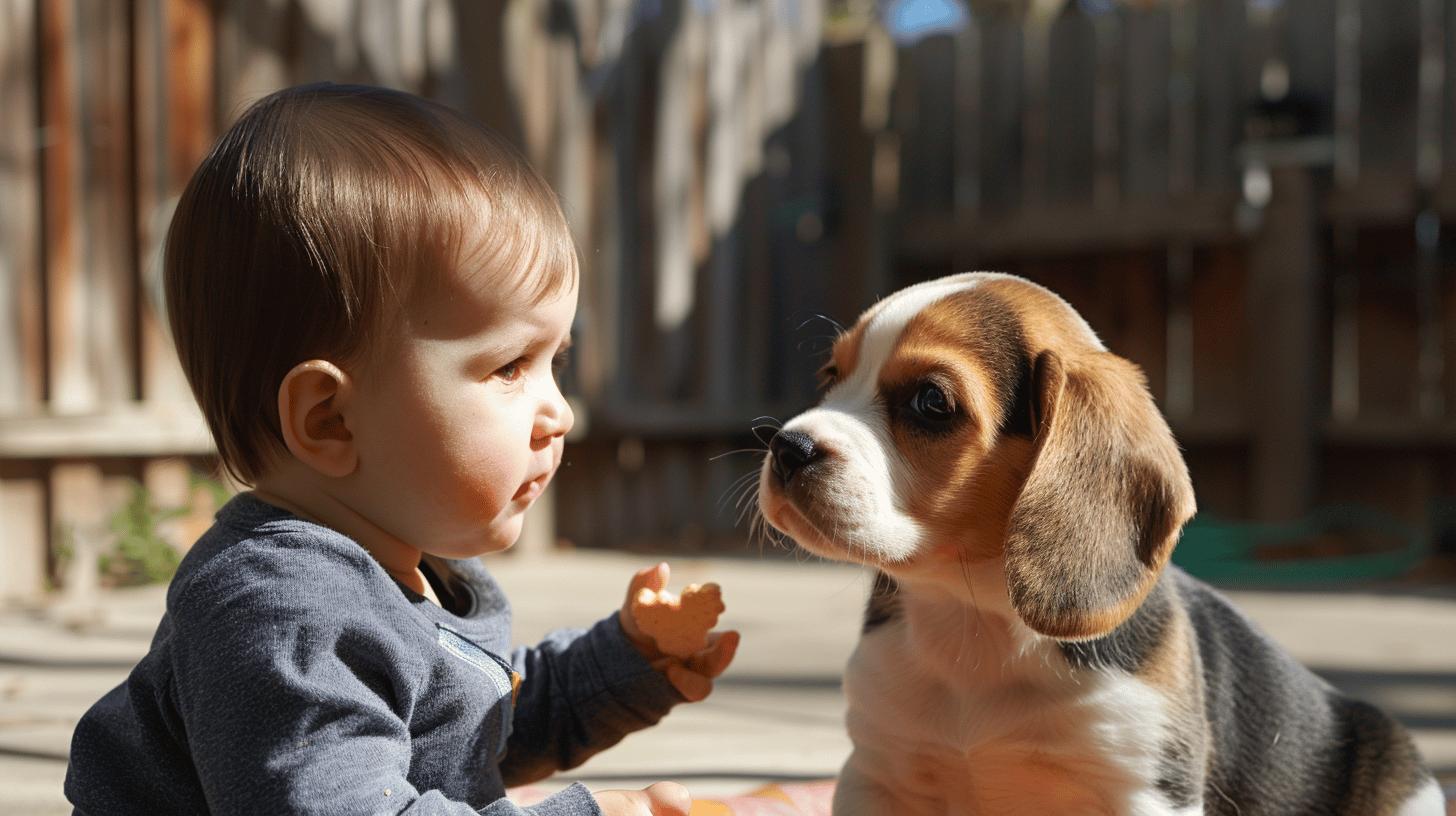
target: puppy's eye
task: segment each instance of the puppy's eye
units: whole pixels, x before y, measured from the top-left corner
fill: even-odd
[[[818,385],[820,389],[826,389],[833,385],[839,378],[839,371],[836,365],[832,364],[826,364],[818,373]]]
[[[955,415],[955,408],[943,390],[937,384],[926,382],[911,397],[909,404],[912,414],[918,419],[927,424],[934,425],[942,424]]]

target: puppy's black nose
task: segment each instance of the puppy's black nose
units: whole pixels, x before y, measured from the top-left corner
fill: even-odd
[[[770,443],[770,450],[773,472],[787,485],[802,467],[819,458],[822,453],[815,445],[813,438],[803,432],[783,431],[775,434]]]

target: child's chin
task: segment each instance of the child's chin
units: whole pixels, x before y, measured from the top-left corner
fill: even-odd
[[[479,554],[505,551],[515,545],[519,539],[523,528],[523,514],[517,514],[507,519],[499,522],[492,526],[484,540],[482,550]]]

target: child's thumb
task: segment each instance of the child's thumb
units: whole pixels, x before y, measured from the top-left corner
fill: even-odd
[[[629,583],[627,596],[629,604],[642,588],[658,591],[666,587],[669,573],[669,567],[664,561],[643,569],[635,573]]]
[[[690,794],[684,786],[674,782],[658,782],[645,789],[654,816],[689,816],[692,804]]]

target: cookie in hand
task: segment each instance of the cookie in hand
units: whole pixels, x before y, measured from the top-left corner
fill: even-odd
[[[630,610],[637,625],[643,633],[651,637],[663,653],[682,658],[686,658],[706,648],[708,632],[715,626],[719,616],[725,610],[719,586],[714,582],[701,585],[693,584],[685,587],[680,598],[667,590],[654,591],[646,588],[640,589],[631,604]]]

